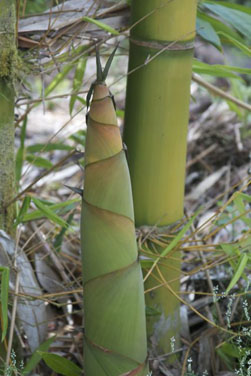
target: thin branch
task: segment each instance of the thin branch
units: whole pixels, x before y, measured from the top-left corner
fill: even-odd
[[[192,76],[192,80],[200,85],[204,87],[214,95],[219,96],[234,103],[238,106],[242,108],[251,112],[251,105],[248,104],[236,98],[213,85],[205,81],[199,76],[198,75],[193,73]]]

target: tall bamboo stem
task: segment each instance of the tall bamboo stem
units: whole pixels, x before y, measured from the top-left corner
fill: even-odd
[[[13,232],[12,228],[15,212],[13,204],[6,208],[7,203],[13,198],[15,190],[15,168],[14,145],[14,94],[13,79],[17,56],[15,40],[15,29],[16,25],[15,14],[15,0],[1,0],[0,3],[0,228],[5,230],[8,234]]]
[[[129,62],[129,72],[127,88],[124,139],[128,149],[129,167],[131,176],[135,211],[135,217],[136,225],[163,226],[175,222],[183,216],[183,209],[187,129],[190,94],[190,83],[192,70],[193,42],[195,35],[196,0],[132,0],[132,23]],[[147,295],[146,300],[147,305],[159,311],[159,315],[148,318],[148,330],[153,346],[162,352],[168,352],[170,348],[170,340],[174,335],[178,338],[177,334],[179,330],[179,305],[177,299],[170,294],[166,288],[162,287]],[[177,261],[162,260],[161,271],[166,281],[176,280],[171,287],[179,290],[180,263],[176,255]],[[146,283],[146,289],[153,287],[160,282],[150,277]]]

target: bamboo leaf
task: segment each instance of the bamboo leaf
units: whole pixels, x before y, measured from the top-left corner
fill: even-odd
[[[236,78],[241,79],[241,77],[235,73],[246,74],[251,74],[251,69],[249,68],[243,68],[234,66],[224,65],[215,64],[213,65],[207,64],[198,60],[194,59],[193,62],[193,71],[196,73],[203,74],[207,74],[215,76],[225,77]]]
[[[31,200],[31,197],[29,196],[25,196],[24,200],[15,222],[15,227],[20,223],[22,222],[23,218],[27,212],[29,208]]]
[[[8,326],[8,303],[9,283],[9,268],[7,267],[0,267],[1,275],[2,273],[1,280],[1,308],[2,328],[2,336],[1,340],[3,341],[6,335]]]
[[[251,49],[244,44],[239,41],[231,36],[223,32],[219,32],[218,34],[223,36],[231,42],[231,44],[232,44],[239,49],[245,54],[249,56],[251,56]]]
[[[53,143],[43,144],[37,143],[39,144],[34,144],[30,146],[29,145],[26,149],[28,153],[44,152],[48,152],[56,150],[68,150],[66,151],[72,150],[72,147],[68,145],[61,143]]]
[[[242,276],[242,272],[243,273],[245,268],[248,261],[248,257],[247,253],[243,253],[238,264],[236,268],[236,270],[233,276],[231,281],[228,286],[226,290],[227,295],[229,292],[234,286]]]
[[[46,217],[53,222],[63,227],[67,227],[67,222],[66,222],[61,218],[47,206],[43,204],[40,200],[36,198],[32,198],[32,200],[36,206],[44,215]]]
[[[242,219],[249,227],[250,228],[251,226],[251,218],[248,217],[247,213],[247,209],[246,209],[243,197],[239,194],[238,193],[236,197],[233,201],[240,214],[242,214],[241,220]]]
[[[44,93],[45,97],[49,95],[64,79],[70,71],[75,65],[71,63],[69,64],[68,64],[63,68],[61,72],[58,73],[46,88]]]
[[[54,247],[55,248],[57,252],[59,252],[63,241],[64,236],[67,230],[66,227],[63,227],[59,233],[55,238],[53,243]],[[67,221],[68,226],[70,226],[72,222],[74,216],[74,212],[73,212],[68,216]]]
[[[211,3],[221,5],[225,7],[226,7],[238,10],[245,13],[250,14],[251,14],[251,8],[246,6],[234,3],[231,3],[223,1],[213,1],[207,0],[208,3]]]
[[[221,50],[221,42],[219,37],[212,26],[209,22],[197,17],[197,23],[196,27],[198,35],[204,39],[205,40],[216,46],[217,48]]]
[[[119,35],[120,33],[116,30],[110,26],[102,22],[92,18],[85,16],[81,19],[84,21],[94,24],[100,28],[113,35]]]
[[[53,166],[52,162],[42,157],[38,156],[34,156],[33,154],[28,154],[30,155],[26,155],[26,160],[33,165],[40,168],[49,169]]]
[[[79,203],[80,199],[78,198],[70,200],[55,204],[49,203],[44,204],[49,206],[50,210],[53,210],[54,212],[58,212],[58,211],[66,213],[74,208],[75,208],[76,204]],[[38,210],[33,211],[33,212],[25,214],[23,218],[23,222],[25,222],[38,219],[45,217],[44,211]]]
[[[49,353],[45,352],[39,352],[40,355],[47,365],[49,367],[55,372],[56,372],[62,375],[69,376],[80,376],[82,372],[80,368],[74,363],[71,361],[56,354]]]
[[[213,16],[209,15],[206,13],[198,10],[197,14],[199,18],[206,21],[210,23],[214,29],[216,33],[221,32],[223,32],[242,42],[244,43],[244,40],[242,36],[232,28],[227,25],[220,20],[221,19],[216,18]]]
[[[70,114],[72,113],[74,105],[76,101],[79,97],[78,98],[77,93],[80,89],[81,88],[84,75],[86,67],[87,58],[85,56],[81,58],[80,58],[78,63],[76,67],[75,73],[73,81],[73,90],[75,94],[72,95],[70,99],[70,103],[69,106],[70,110]]]
[[[35,368],[42,358],[40,353],[43,352],[47,352],[50,346],[55,340],[56,336],[54,336],[50,338],[42,343],[34,352],[31,357],[28,361],[23,371],[24,374],[31,372]]]
[[[235,9],[221,5],[213,1],[207,1],[203,3],[205,7],[215,14],[219,16],[225,21],[232,26],[242,34],[248,39],[250,40],[250,31],[251,19],[251,15],[245,12]]]

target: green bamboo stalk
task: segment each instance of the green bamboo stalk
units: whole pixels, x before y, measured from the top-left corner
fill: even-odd
[[[195,36],[196,0],[132,0],[132,24],[130,46],[125,118],[124,140],[128,148],[129,167],[131,176],[135,213],[135,221],[137,226],[165,226],[178,220],[183,216],[184,186],[186,154],[186,144],[191,75],[192,71],[193,41]],[[146,304],[161,314],[148,318],[148,334],[152,341],[152,346],[165,353],[170,351],[170,340],[175,334],[177,346],[180,323],[179,314],[179,301],[168,292],[166,286],[152,291],[146,297]],[[171,287],[175,290],[179,290],[180,263],[178,253],[173,255],[177,260],[168,259],[162,261],[161,270],[164,280],[171,283]],[[161,283],[151,276],[146,283],[147,290]],[[161,250],[155,248],[154,252],[158,254]],[[160,275],[154,277],[160,279]]]
[[[82,212],[82,229],[81,233],[83,270],[84,296],[84,367],[86,376],[146,375],[148,371],[147,360],[145,309],[143,280],[138,258],[134,224],[134,216],[129,172],[120,134],[113,102],[108,89],[104,81],[108,69],[102,70],[98,59],[98,78],[92,87],[93,97],[88,117],[85,157],[85,179]]]
[[[13,222],[15,215],[14,205],[6,206],[9,201],[13,198],[15,191],[15,168],[14,145],[14,94],[13,79],[15,74],[14,70],[16,65],[17,57],[15,38],[15,29],[16,25],[15,14],[15,0],[2,0],[0,3],[0,228],[4,230],[9,234],[13,234]]]

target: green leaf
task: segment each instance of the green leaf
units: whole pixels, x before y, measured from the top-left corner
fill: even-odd
[[[251,219],[248,215],[247,210],[245,205],[243,196],[239,193],[239,195],[238,193],[233,201],[240,214],[242,214],[241,220],[245,223],[246,223],[249,228],[251,228]]]
[[[248,261],[248,257],[247,253],[244,252],[241,257],[239,262],[236,268],[236,270],[226,290],[227,295],[229,292],[235,285],[242,276],[242,272],[243,273]]]
[[[44,215],[46,217],[53,222],[63,227],[67,227],[67,222],[66,222],[56,214],[53,212],[52,208],[45,205],[38,199],[36,198],[32,198],[32,200],[36,206]]]
[[[53,166],[52,162],[42,157],[37,156],[32,154],[28,154],[27,156],[26,154],[26,160],[33,165],[40,168],[49,169]]]
[[[220,349],[227,355],[234,358],[238,358],[239,354],[239,348],[236,346],[232,344],[228,343],[224,343],[221,347],[220,345]]]
[[[34,369],[40,361],[42,358],[40,354],[40,352],[47,352],[51,344],[55,341],[56,337],[57,336],[53,336],[41,344],[34,352],[31,357],[28,361],[23,371],[23,373],[25,376],[27,372],[28,373],[34,370]]]
[[[72,113],[74,106],[75,103],[78,98],[77,93],[80,89],[82,85],[84,75],[86,67],[87,58],[85,56],[81,58],[80,58],[78,63],[76,67],[75,73],[73,81],[73,90],[75,94],[72,95],[70,99],[70,103],[69,106],[70,110],[70,114]]]
[[[43,203],[41,204],[48,205],[50,209],[51,210],[55,212],[62,212],[66,213],[76,207],[76,203],[77,204],[82,200],[79,198],[75,198],[75,199],[64,201],[60,203],[55,204],[51,203],[45,203],[41,200],[39,201]],[[38,219],[45,217],[44,211],[38,210],[33,211],[33,212],[25,214],[22,221],[25,222]]]
[[[70,70],[76,65],[72,63],[68,63],[62,70],[62,71],[57,74],[46,88],[44,93],[45,97],[49,95],[64,79],[70,71]]]
[[[24,201],[23,199],[23,203],[19,212],[16,219],[15,223],[15,227],[20,223],[21,223],[23,219],[29,208],[31,200],[31,197],[29,196],[25,196]]]
[[[236,78],[241,80],[242,78],[236,73],[245,74],[249,74],[251,73],[251,69],[249,68],[243,68],[232,66],[215,64],[213,65],[208,64],[195,59],[193,61],[193,71],[196,73],[222,77]]]
[[[251,15],[245,12],[235,9],[221,5],[213,1],[207,1],[203,3],[203,5],[212,12],[220,17],[246,37],[246,38],[250,40],[251,39],[250,32],[251,19]]]
[[[120,33],[116,30],[108,25],[102,22],[92,18],[85,16],[82,19],[83,21],[88,22],[94,24],[105,31],[114,35],[119,35]]]
[[[9,268],[7,267],[0,267],[1,274],[1,310],[2,324],[1,322],[2,330],[2,336],[1,340],[3,341],[6,335],[8,326],[8,303],[9,283]]]
[[[223,243],[221,244],[220,245],[220,246],[225,253],[230,256],[232,256],[236,254],[240,254],[238,247],[238,245],[237,244]]]
[[[49,353],[45,352],[40,352],[40,354],[43,360],[44,360],[48,367],[50,367],[53,371],[65,376],[81,376],[82,371],[76,364],[71,361],[56,354]]]
[[[60,250],[64,236],[67,230],[64,226],[59,233],[55,238],[54,242],[53,243],[54,247],[58,253]],[[74,215],[73,211],[69,216],[68,215],[67,222],[68,226],[70,226],[72,222]]]
[[[19,186],[19,182],[21,178],[22,172],[23,163],[24,159],[25,151],[25,146],[24,146],[26,134],[27,120],[27,115],[24,119],[21,129],[20,140],[20,146],[17,152],[16,157],[16,180]]]
[[[251,56],[251,49],[244,44],[239,41],[231,36],[223,32],[218,32],[218,34],[223,36],[231,42],[231,44],[232,44],[239,49],[245,54],[249,56]]]
[[[211,24],[209,22],[197,17],[197,22],[196,27],[198,35],[202,38],[215,46],[219,49],[221,50],[221,42],[218,35],[215,31]]]
[[[223,1],[209,1],[207,0],[208,3],[211,3],[221,5],[225,7],[226,7],[238,10],[245,13],[250,14],[251,14],[251,8],[246,6],[234,3],[231,3]]]
[[[244,40],[242,36],[232,28],[227,25],[220,20],[216,18],[213,16],[211,16],[204,12],[198,11],[197,14],[199,18],[206,21],[210,23],[214,29],[216,33],[223,32],[242,42],[244,43]]]
[[[80,130],[70,136],[70,140],[71,139],[77,143],[82,144],[80,145],[85,145],[86,137],[86,131],[84,130]]]
[[[34,144],[30,146],[29,145],[26,149],[28,153],[44,152],[48,152],[56,150],[68,150],[66,151],[72,150],[72,147],[68,145],[61,143],[53,143],[43,144],[37,143],[39,144]]]

